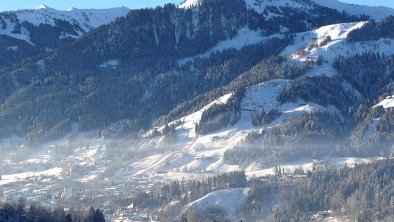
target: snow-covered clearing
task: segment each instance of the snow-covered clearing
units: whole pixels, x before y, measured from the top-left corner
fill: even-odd
[[[394,106],[394,95],[392,96],[385,97],[387,98],[383,100],[373,107],[373,108],[380,107],[380,106],[384,108],[384,109],[393,108]]]
[[[306,159],[298,161],[287,163],[279,164],[277,165],[287,173],[293,173],[294,170],[302,168],[306,172],[311,170],[312,172],[314,165],[316,169],[319,165],[325,166],[324,165],[330,166],[341,167],[346,165],[349,167],[353,167],[358,164],[365,164],[369,163],[373,159],[364,158],[360,158],[349,157],[345,158],[325,158],[317,162],[310,159]],[[262,166],[258,163],[254,163],[248,167],[245,171],[248,177],[261,177],[271,175],[275,175],[275,167],[277,166],[267,167]]]
[[[213,47],[207,51],[201,54],[179,60],[178,63],[181,65],[191,61],[197,58],[207,58],[214,53],[222,52],[227,49],[234,49],[239,50],[247,46],[256,44],[261,43],[273,38],[281,37],[281,34],[276,34],[269,36],[265,36],[262,34],[262,30],[252,30],[248,27],[244,27],[239,30],[236,36],[230,39],[225,40],[218,43]]]
[[[229,189],[221,190],[210,193],[203,197],[189,204],[187,208],[193,208],[197,210],[197,211],[201,211],[210,207],[217,206],[221,207],[225,210],[226,214],[231,220],[236,221],[240,221],[243,210],[242,208],[245,200],[245,196],[247,195],[248,189],[238,188],[233,189]]]
[[[308,74],[312,76],[315,75],[322,75],[333,76],[337,73],[333,66],[334,58],[341,55],[347,57],[366,52],[378,52],[387,55],[393,54],[394,50],[394,40],[390,39],[381,39],[377,41],[358,42],[352,43],[347,42],[346,38],[352,30],[362,27],[366,22],[359,22],[355,23],[346,23],[324,26],[315,30],[296,34],[294,44],[287,46],[280,54],[289,58],[289,62],[299,64],[306,62],[316,62],[320,56],[323,60],[321,65],[313,64],[313,68]]]
[[[33,172],[25,172],[16,174],[4,175],[1,176],[0,185],[0,186],[3,185],[17,182],[25,180],[29,178],[37,178],[44,176],[60,176],[62,172],[62,168],[58,167],[54,167],[56,168],[49,169],[49,170]]]

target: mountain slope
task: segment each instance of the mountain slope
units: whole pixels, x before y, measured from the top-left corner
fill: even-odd
[[[18,65],[15,69],[9,70],[0,74],[1,81],[8,83],[6,88],[0,89],[0,121],[5,127],[1,130],[5,138],[16,134],[22,137],[27,136],[33,138],[54,138],[70,130],[71,123],[78,122],[83,130],[95,130],[106,127],[118,121],[128,121],[128,128],[134,131],[147,127],[178,105],[199,95],[227,84],[262,60],[277,54],[292,41],[292,32],[305,31],[312,27],[341,22],[357,21],[361,19],[314,5],[304,8],[288,6],[278,11],[272,7],[268,10],[276,11],[277,16],[259,14],[252,10],[248,10],[246,3],[241,0],[231,1],[214,0],[205,2],[196,9],[187,10],[168,5],[163,8],[136,10],[110,24],[91,31],[72,44]],[[233,47],[231,42],[234,38],[245,41],[244,47]],[[213,50],[226,41],[230,43],[222,50]],[[189,63],[178,63],[186,58],[192,58]],[[254,34],[253,41],[248,41],[250,32]],[[238,38],[246,30],[246,37]],[[198,55],[210,55],[204,58]],[[30,105],[36,109],[27,109]],[[53,116],[49,120],[46,116]]]
[[[245,169],[248,175],[263,175],[272,173],[272,162],[292,162],[288,168],[293,170],[297,164],[310,168],[310,162],[305,162],[305,157],[319,156],[374,155],[390,152],[390,144],[393,140],[392,107],[392,83],[394,76],[392,61],[393,39],[388,39],[364,42],[350,42],[345,39],[352,31],[363,26],[365,22],[324,26],[312,31],[296,34],[295,41],[280,53],[284,59],[279,61],[279,66],[273,65],[273,61],[262,62],[243,74],[227,86],[225,95],[218,97],[212,102],[198,110],[150,131],[144,137],[141,146],[149,148],[153,144],[175,148],[176,152],[160,154],[166,157],[162,162],[158,162],[152,167],[142,173],[147,174],[155,172],[158,178],[176,178],[175,168],[181,170],[183,177],[197,177],[196,171],[203,175]],[[351,72],[341,67],[351,60],[358,69],[350,65]],[[246,84],[246,90],[238,96],[234,86],[241,87]],[[305,66],[300,72],[301,76],[295,75],[297,69],[288,68]],[[368,78],[362,85],[352,79]],[[377,100],[376,105],[363,108],[373,100]],[[323,62],[319,65],[316,59],[323,55]],[[285,73],[280,76],[272,76],[272,72]],[[328,36],[332,36],[331,40],[321,44]],[[376,53],[388,55],[387,57],[376,56]],[[367,66],[377,72],[369,71]],[[379,111],[379,106],[385,109]],[[383,63],[377,65],[378,60]]]

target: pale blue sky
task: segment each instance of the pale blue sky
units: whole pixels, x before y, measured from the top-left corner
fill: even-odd
[[[164,4],[169,2],[178,4],[183,0],[0,0],[0,11],[12,10],[19,9],[29,9],[34,8],[39,5],[44,4],[50,7],[58,9],[63,10],[67,9],[72,6],[78,8],[84,9],[89,8],[106,8],[124,6],[131,8],[131,9],[149,7],[153,7]],[[372,5],[379,5],[386,6],[394,8],[394,0],[341,0],[344,2],[359,4]]]

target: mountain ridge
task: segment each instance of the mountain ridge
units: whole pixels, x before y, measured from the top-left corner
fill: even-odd
[[[298,7],[306,7],[302,4],[313,2],[321,6],[345,12],[352,15],[366,15],[373,19],[381,19],[390,15],[394,15],[394,9],[389,7],[381,6],[374,6],[364,5],[345,3],[338,0],[309,0],[305,1],[289,0],[273,0],[269,1],[255,0],[246,0],[247,6],[259,12],[263,12],[266,6],[281,6],[298,5]],[[179,3],[179,7],[184,8],[189,8],[196,7],[205,2],[202,0],[186,0],[180,4]]]
[[[117,18],[127,15],[130,10],[126,8],[100,9],[89,9],[85,10],[77,9],[70,11],[62,11],[50,8],[47,6],[41,6],[36,9],[30,9],[11,11],[0,12],[0,41],[4,47],[0,48],[1,55],[0,58],[0,68],[8,67],[26,58],[54,50],[54,49],[68,44],[79,38],[85,33],[90,31],[95,28],[112,22]]]

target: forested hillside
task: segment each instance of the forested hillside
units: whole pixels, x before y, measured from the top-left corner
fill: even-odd
[[[205,2],[196,9],[182,9],[169,4],[162,8],[133,10],[125,17],[118,19],[113,23],[93,30],[72,44],[55,50],[51,53],[42,55],[38,58],[27,60],[13,68],[3,71],[0,77],[7,87],[0,89],[0,122],[3,126],[1,134],[3,138],[15,134],[22,137],[27,136],[29,141],[49,140],[57,138],[69,131],[72,122],[80,123],[80,130],[93,130],[102,129],[118,121],[128,120],[128,128],[134,131],[149,127],[151,123],[180,104],[206,92],[228,84],[235,78],[261,61],[277,54],[292,41],[292,33],[304,31],[327,24],[362,20],[365,18],[352,16],[313,4],[303,8],[281,7],[283,16],[268,17],[246,7],[245,1],[239,0],[229,1],[213,0]],[[266,40],[239,50],[230,49],[216,52],[207,57],[192,57],[206,51],[222,41],[236,37],[241,29],[247,29],[265,36]],[[179,62],[191,56],[190,62]],[[267,12],[275,8],[266,8]]]
[[[0,203],[0,220],[5,222],[22,221],[20,222],[30,221],[51,222],[55,221],[64,222],[78,221],[85,222],[104,222],[105,220],[103,213],[99,209],[95,209],[91,208],[84,211],[66,212],[63,207],[59,207],[52,210],[48,209],[37,204],[33,204],[27,205],[26,201],[21,199],[16,203]]]
[[[267,221],[321,221],[330,214],[335,216],[338,220],[373,221],[391,221],[394,217],[393,190],[394,164],[393,160],[381,160],[370,164],[360,165],[353,168],[345,167],[338,169],[329,165],[323,170],[305,171],[301,168],[292,172],[282,173],[279,166],[275,175],[264,180],[257,179],[246,181],[244,172],[224,174],[198,181],[173,181],[162,186],[160,191],[152,190],[148,193],[140,193],[134,200],[134,207],[142,209],[151,206],[160,206],[163,211],[159,213],[161,219],[168,221],[175,217],[177,221],[190,222],[203,220],[208,221],[235,221],[232,215],[243,215],[239,218],[248,221],[262,220]],[[213,202],[204,202],[208,196],[221,192],[230,200],[232,193],[241,188],[245,189],[245,195],[235,202],[229,203],[222,206],[218,205]],[[242,205],[236,209],[242,212],[230,212],[225,207],[229,205]],[[227,198],[224,195],[216,198]]]

